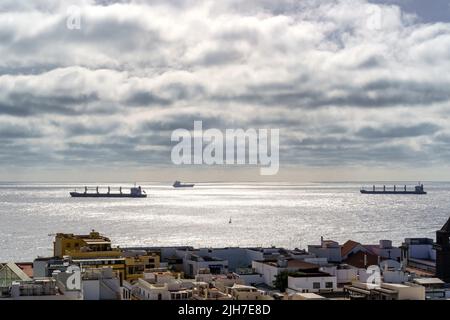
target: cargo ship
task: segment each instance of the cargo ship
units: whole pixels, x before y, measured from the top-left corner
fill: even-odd
[[[144,190],[142,190],[141,186],[137,186],[139,187],[134,187],[130,188],[130,193],[122,192],[122,187],[119,188],[118,192],[111,192],[111,187],[108,187],[107,192],[100,192],[98,187],[95,188],[95,192],[89,192],[88,186],[84,188],[84,192],[79,192],[75,191],[70,193],[70,197],[97,198],[146,198],[147,196]]]
[[[399,187],[395,185],[394,184],[393,188],[388,188],[384,185],[383,187],[379,188],[378,188],[374,185],[373,187],[369,189],[361,188],[360,192],[363,194],[388,194],[409,195],[424,195],[428,193],[424,191],[424,185],[419,183],[418,185],[413,188],[415,189],[408,189],[406,185],[404,186]]]
[[[194,187],[194,184],[184,184],[179,181],[175,181],[173,185],[174,188],[190,188]]]

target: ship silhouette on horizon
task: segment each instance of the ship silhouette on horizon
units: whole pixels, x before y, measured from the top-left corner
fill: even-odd
[[[184,184],[177,180],[177,181],[174,182],[173,187],[176,188],[190,188],[194,187],[194,184]]]
[[[70,192],[70,197],[83,198],[146,198],[147,196],[146,192],[140,186],[136,187],[137,186],[130,188],[130,193],[125,193],[122,191],[122,187],[119,187],[119,192],[114,192],[116,193],[111,192],[111,187],[107,187],[107,192],[100,192],[98,187],[95,188],[95,192],[89,192],[89,188],[87,187],[84,188],[84,192],[78,192],[75,190],[74,192]]]
[[[374,184],[371,189],[361,188],[360,193],[363,194],[388,194],[409,195],[426,195],[427,193],[424,189],[424,185],[420,183],[413,188],[415,189],[408,189],[406,185],[399,187],[395,185],[394,185],[392,189],[388,188],[387,188],[385,184],[382,188],[377,188]]]

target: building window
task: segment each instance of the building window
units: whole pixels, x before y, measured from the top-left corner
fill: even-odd
[[[329,289],[333,288],[333,282],[326,282],[325,287]]]
[[[320,282],[313,282],[313,289],[320,289]]]

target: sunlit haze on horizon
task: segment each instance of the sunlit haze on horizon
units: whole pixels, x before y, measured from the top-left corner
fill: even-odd
[[[41,0],[32,1],[2,0],[0,7],[0,181],[171,181],[175,180],[240,182],[245,181],[290,182],[321,181],[380,181],[384,180],[431,181],[450,180],[450,130],[449,126],[450,94],[450,24],[450,7],[447,1],[367,0],[195,1],[191,0],[123,1],[102,0],[64,1]],[[171,158],[171,134],[177,129],[193,130],[194,121],[203,121],[203,129],[216,129],[223,133],[228,129],[279,129],[279,171],[274,176],[260,176],[259,166],[215,165],[175,166]]]

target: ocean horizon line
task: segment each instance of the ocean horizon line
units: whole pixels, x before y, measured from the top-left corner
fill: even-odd
[[[238,181],[213,180],[209,181],[205,180],[201,181],[189,180],[181,180],[184,182],[188,182],[202,184],[246,184],[250,183],[255,184],[284,184],[295,185],[299,184],[322,183],[336,184],[337,183],[376,183],[407,183],[411,184],[424,183],[450,183],[450,180],[334,180],[312,181],[262,181],[256,180]],[[66,180],[62,181],[52,180],[45,181],[29,180],[31,181],[23,180],[18,180],[14,181],[0,181],[0,184],[72,184],[97,184],[125,184],[129,185],[140,184],[150,184],[154,183],[158,184],[165,183],[173,183],[173,180],[143,181],[113,181],[115,180],[107,181],[74,181]]]

